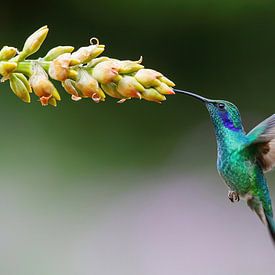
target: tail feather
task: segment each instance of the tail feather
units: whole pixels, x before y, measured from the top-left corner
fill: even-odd
[[[262,222],[267,226],[274,245],[275,245],[275,222],[273,218],[272,211],[273,210],[266,211],[263,206],[261,202],[256,197],[252,197],[247,199],[247,204],[251,209],[252,210],[256,212]]]
[[[275,246],[275,223],[273,217],[269,215],[265,214],[266,219],[269,232]]]

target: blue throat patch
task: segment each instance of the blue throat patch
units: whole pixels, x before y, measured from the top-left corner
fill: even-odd
[[[222,118],[223,124],[225,127],[233,131],[238,131],[242,128],[240,127],[235,127],[234,122],[229,119],[228,114],[226,111],[225,113],[221,113],[220,116]]]

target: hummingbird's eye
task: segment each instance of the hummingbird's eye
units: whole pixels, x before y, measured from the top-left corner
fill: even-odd
[[[217,106],[219,109],[220,110],[224,110],[225,108],[225,104],[221,103],[218,103]]]

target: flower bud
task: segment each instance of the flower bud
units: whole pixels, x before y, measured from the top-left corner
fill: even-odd
[[[170,80],[166,77],[165,76],[161,76],[159,79],[160,81],[171,87],[174,87],[175,85],[175,83]]]
[[[75,60],[74,64],[70,64],[72,65],[76,65],[81,63],[84,64],[89,62],[94,58],[95,58],[101,54],[104,50],[105,46],[103,45],[89,45],[91,46],[83,47],[79,48],[76,52],[72,53],[72,60]]]
[[[112,60],[108,57],[104,56],[102,57],[96,58],[91,60],[87,65],[87,67],[91,68],[96,66],[97,64],[102,62]]]
[[[18,61],[24,60],[25,58],[38,51],[45,39],[48,33],[48,29],[49,30],[47,26],[43,26],[43,27],[39,29],[30,36],[27,39],[24,45],[22,52],[19,54]]]
[[[13,73],[15,74],[11,74],[10,79],[10,86],[15,95],[21,99],[23,101],[27,103],[30,103],[31,99],[30,101],[29,87],[30,88],[28,84],[28,88],[25,84],[18,76],[20,74]]]
[[[118,73],[119,67],[119,62],[111,60],[109,61],[105,61],[97,64],[94,68],[92,72],[93,77],[100,83],[103,84],[107,84],[111,82],[115,82],[119,80],[121,78]]]
[[[9,61],[5,62],[4,61],[0,62],[0,75],[4,76],[3,77],[1,80],[2,82],[9,78],[10,74],[16,69],[17,65],[17,63],[13,62],[7,62]]]
[[[0,58],[1,62],[3,60],[5,60],[3,61],[8,60],[12,58],[16,55],[17,51],[17,49],[13,47],[4,46],[1,50],[0,53]]]
[[[24,74],[20,73],[13,73],[13,75],[14,75],[23,82],[23,83],[27,89],[29,93],[32,93],[32,90],[30,84],[28,80],[25,76]]]
[[[97,94],[101,101],[104,101],[105,99],[105,95],[104,93],[99,86],[98,82],[86,71],[82,69],[78,71],[80,72],[79,73],[78,79],[76,82],[76,88],[80,90],[83,95],[83,97],[87,97],[92,98],[96,96],[93,94]]]
[[[117,91],[117,84],[116,84],[112,82],[111,83],[105,84],[101,84],[101,87],[104,92],[110,96],[114,98],[118,98],[120,99],[124,97]]]
[[[158,92],[158,91],[153,88],[148,88],[150,89],[145,89],[145,90],[142,94],[142,98],[146,100],[155,102],[160,103],[161,101],[165,101],[166,99],[166,97]]]
[[[117,87],[117,91],[123,96],[127,98],[131,97],[140,98],[141,98],[141,96],[140,92],[144,92],[145,89],[144,88],[134,77],[128,76],[124,76],[118,83]]]
[[[70,46],[60,46],[56,47],[50,50],[47,54],[43,59],[46,61],[51,61],[55,59],[61,55],[67,53],[71,53],[74,49],[74,47]]]
[[[162,74],[154,70],[150,69],[141,69],[135,74],[135,78],[145,87],[147,88],[152,87],[159,86],[161,82],[157,79],[162,76]]]
[[[138,63],[140,61],[136,61],[124,60],[125,61],[120,61],[119,66],[120,64],[118,72],[122,74],[129,74],[137,71],[144,68],[144,66]]]
[[[158,92],[162,94],[167,95],[175,94],[175,93],[172,88],[165,84],[166,83],[164,83],[162,81],[160,85],[155,87],[155,88]]]
[[[68,72],[71,59],[71,54],[69,53],[65,53],[59,56],[50,63],[49,72],[50,77],[56,80],[60,81],[64,81],[68,76]]]

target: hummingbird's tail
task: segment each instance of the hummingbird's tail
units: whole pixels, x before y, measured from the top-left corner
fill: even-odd
[[[275,223],[273,217],[267,214],[265,214],[266,219],[269,232],[273,241],[273,242],[275,246]]]

